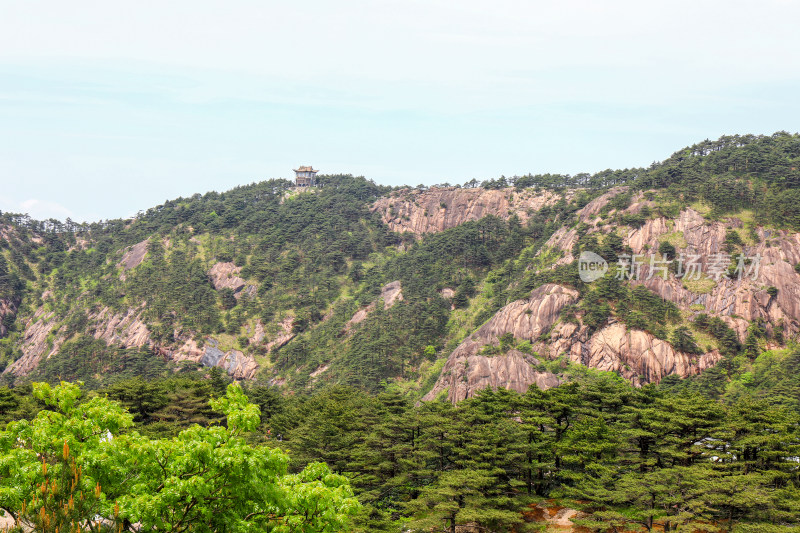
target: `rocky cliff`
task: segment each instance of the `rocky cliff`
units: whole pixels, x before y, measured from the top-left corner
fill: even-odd
[[[451,402],[461,400],[488,386],[509,388],[522,392],[534,384],[544,389],[560,384],[557,376],[535,370],[540,362],[537,358],[513,349],[501,355],[482,355],[484,346],[498,346],[501,335],[509,333],[516,338],[532,342],[534,352],[550,360],[565,355],[573,362],[601,370],[617,372],[636,386],[657,381],[672,373],[684,377],[695,374],[716,364],[721,355],[716,351],[696,356],[677,351],[668,343],[644,331],[627,329],[624,324],[615,322],[591,334],[585,325],[558,321],[562,308],[577,301],[579,292],[554,284],[545,284],[534,290],[529,298],[513,302],[502,308],[486,323],[461,343],[449,357],[435,386],[423,399],[430,401],[446,390]],[[549,333],[546,340],[540,339],[544,333]]]
[[[755,229],[757,239],[747,238],[741,246],[728,253],[725,240],[729,232],[744,233],[742,221],[735,217],[719,220],[706,220],[697,210],[685,209],[673,220],[662,217],[647,220],[640,228],[628,228],[623,231],[623,242],[638,256],[641,264],[639,274],[632,284],[642,284],[663,298],[673,302],[690,315],[695,315],[701,312],[720,317],[732,327],[743,341],[748,325],[754,320],[763,319],[770,335],[780,328],[786,338],[800,332],[800,274],[794,268],[800,261],[800,234],[785,231],[760,228]],[[665,240],[675,245],[676,253],[687,259],[695,256],[702,272],[710,272],[715,263],[724,270],[739,253],[748,258],[759,258],[758,267],[740,279],[717,276],[705,279],[702,285],[687,283],[670,273],[665,280],[663,274],[650,267],[650,258]],[[550,239],[546,245],[565,252],[558,264],[573,262],[572,249],[578,238],[577,229],[562,227]],[[619,230],[616,226],[588,217],[595,226],[588,231],[604,234]],[[778,290],[773,297],[766,291],[772,286]],[[628,210],[635,210],[640,206],[635,203]],[[746,274],[751,265],[744,265]]]
[[[148,347],[161,356],[176,361],[191,361],[207,366],[219,366],[235,379],[253,379],[259,367],[253,356],[234,349],[222,351],[216,338],[208,337],[201,349],[192,338],[182,338],[180,332],[175,332],[176,343],[172,347],[155,342],[142,316],[146,303],[137,309],[130,308],[123,312],[115,312],[107,307],[87,313],[88,332],[95,338],[123,348],[135,348]],[[66,330],[53,312],[49,312],[42,305],[24,324],[20,346],[22,357],[10,364],[3,372],[19,376],[25,376],[32,372],[41,362],[57,352],[61,345],[68,340]],[[247,284],[237,275],[241,270],[232,263],[215,263],[208,273],[209,281],[215,289],[231,288],[237,298],[246,293],[255,294],[255,287]],[[126,272],[137,267],[145,258],[147,241],[143,241],[124,250],[119,265]],[[264,337],[264,327],[258,321],[252,340],[259,343]],[[52,299],[52,293],[48,291],[41,295],[43,302]],[[287,342],[279,336],[267,346],[267,350],[277,342]],[[5,309],[0,304],[0,313]]]
[[[388,196],[379,199],[372,205],[371,210],[380,213],[383,220],[392,231],[420,234],[442,231],[470,221],[478,220],[488,215],[492,215],[507,219],[514,213],[524,222],[536,211],[559,200],[561,196],[549,191],[535,192],[531,190],[517,191],[511,188],[492,190],[477,188],[464,189],[451,187],[430,189],[423,191],[408,189],[397,191]]]
[[[445,364],[439,379],[423,400],[432,400],[447,389],[449,399],[454,402],[471,396],[476,392],[488,386],[508,388],[523,392],[533,383],[543,388],[559,385],[559,379],[553,374],[537,371],[538,362],[533,356],[511,349],[505,354],[490,356],[481,354],[481,349],[486,345],[498,346],[501,334],[510,333],[517,339],[535,341],[541,334],[546,333],[557,320],[562,309],[577,300],[579,292],[554,284],[545,284],[534,290],[528,299],[515,301],[501,309],[486,323],[461,343],[452,353]]]
[[[698,373],[716,364],[721,357],[718,351],[714,351],[698,356],[691,355],[675,350],[672,345],[644,331],[628,329],[624,324],[616,322],[610,324],[590,335],[586,326],[570,323],[559,323],[551,332],[548,341],[536,343],[534,347],[537,352],[551,359],[565,354],[570,361],[600,370],[616,372],[637,386],[647,383],[659,382],[665,376],[675,374],[684,377]]]
[[[234,297],[239,298],[244,294],[252,297],[256,291],[256,286],[246,284],[245,280],[239,276],[241,269],[232,262],[217,262],[211,268],[208,273],[209,280],[215,290],[230,289],[234,292]]]

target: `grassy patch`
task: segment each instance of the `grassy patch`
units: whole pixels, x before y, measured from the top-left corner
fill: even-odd
[[[707,294],[711,293],[716,285],[716,283],[713,279],[703,276],[699,279],[691,279],[693,280],[682,279],[682,284],[684,288],[696,294]]]
[[[687,247],[687,242],[682,231],[674,231],[673,232],[662,235],[659,242],[667,242],[674,246],[677,249],[681,249]]]
[[[473,325],[476,317],[483,309],[489,305],[492,297],[492,291],[488,284],[484,283],[478,287],[478,293],[469,301],[469,305],[465,308],[453,310],[450,315],[447,326],[448,334],[448,339],[446,343],[446,347],[449,352],[453,349],[469,335],[474,331]]]
[[[711,206],[710,206],[705,203],[701,201],[695,201],[689,205],[689,207],[704,216],[709,214],[712,210]]]
[[[419,368],[420,382],[419,395],[422,397],[433,388],[440,375],[447,358],[443,357],[432,363],[427,361],[422,363]]]
[[[242,349],[238,346],[237,337],[233,335],[225,333],[218,334],[214,334],[213,337],[217,342],[217,348],[224,352],[227,352],[234,349],[239,350]]]

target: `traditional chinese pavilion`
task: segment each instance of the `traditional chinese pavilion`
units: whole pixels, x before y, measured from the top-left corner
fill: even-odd
[[[314,170],[311,166],[301,166],[297,169],[293,169],[296,174],[296,186],[300,187],[304,187],[311,186],[315,185],[315,181],[318,170]]]

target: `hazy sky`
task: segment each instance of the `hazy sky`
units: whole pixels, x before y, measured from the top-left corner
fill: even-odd
[[[725,134],[797,131],[800,117],[800,2],[794,0],[645,2],[641,0],[417,1],[164,1],[0,0],[0,210],[26,212],[37,218],[88,220],[128,216],[169,199],[275,177],[291,177],[297,165],[312,164],[324,173],[357,173],[385,184],[457,182],[533,172],[576,172],[647,165],[688,144]]]

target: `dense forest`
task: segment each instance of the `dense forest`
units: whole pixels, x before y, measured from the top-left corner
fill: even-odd
[[[800,134],[778,134],[729,136],[687,147],[651,167],[569,175],[527,175],[435,187],[389,188],[353,175],[320,176],[316,187],[301,190],[286,180],[272,180],[168,201],[130,218],[81,224],[0,212],[0,507],[41,531],[64,531],[99,514],[108,530],[201,531],[444,531],[538,531],[545,513],[566,508],[582,531],[796,531],[800,520],[800,357],[795,277],[800,275]],[[638,283],[610,271],[594,283],[581,280],[576,259],[589,250],[613,263],[639,252],[665,263],[665,283]],[[571,295],[541,332],[512,334],[509,327],[541,318],[529,309],[516,317],[506,313],[546,283],[566,289]],[[480,197],[485,213],[427,232],[391,231],[413,222],[376,203],[387,196],[420,218],[440,222],[462,206],[451,199]],[[703,245],[699,239],[716,242],[714,252],[728,254],[719,277],[687,282],[678,279],[679,257]],[[767,254],[770,279],[737,288],[734,256]],[[455,372],[482,385],[455,404],[439,384]],[[596,348],[612,328],[645,347],[625,355],[620,348]],[[236,453],[254,466],[251,478],[225,478],[226,460]],[[549,388],[511,386],[511,377],[529,372],[548,377]],[[482,346],[453,364],[450,358],[471,341]],[[196,462],[167,464],[157,458],[183,456]],[[252,498],[254,483],[272,488]],[[161,467],[161,483],[144,481]],[[145,495],[164,493],[150,506]]]
[[[349,510],[355,531],[448,530],[472,523],[491,531],[537,531],[542,525],[533,516],[536,505],[568,505],[581,511],[574,521],[589,531],[625,530],[730,531],[790,531],[800,513],[800,475],[795,458],[800,454],[800,350],[763,354],[755,377],[744,379],[739,393],[725,396],[707,383],[710,375],[687,381],[667,380],[660,385],[634,388],[617,376],[555,361],[574,378],[567,384],[544,391],[532,386],[526,394],[488,389],[454,406],[445,400],[418,404],[396,389],[369,396],[350,386],[331,386],[309,395],[285,396],[268,386],[246,385],[244,390],[256,413],[251,430],[236,447],[285,451],[293,458],[288,470],[301,474],[321,461],[344,479],[322,478],[332,488],[346,479],[361,504],[349,507],[331,494],[332,504]],[[120,437],[167,443],[219,427],[232,429],[231,414],[209,399],[225,397],[227,379],[217,372],[209,379],[184,377],[155,380],[131,378],[94,392],[71,408],[78,413],[89,413],[94,402],[117,401],[133,421],[119,427]],[[0,389],[0,414],[4,421],[52,419],[47,396],[24,389]],[[94,509],[112,509],[112,498],[123,500],[121,518],[136,511],[136,497],[111,490],[105,493],[105,508],[97,501]],[[11,453],[11,436],[22,430],[13,422],[4,433],[5,453]],[[33,488],[49,478],[36,467],[27,482]],[[213,505],[213,496],[198,492],[197,506]],[[17,487],[19,477],[3,477],[5,485]],[[157,530],[181,530],[163,521]],[[8,498],[0,502],[8,510]]]

